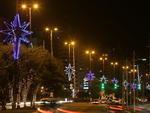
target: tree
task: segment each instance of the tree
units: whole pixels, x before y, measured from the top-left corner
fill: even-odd
[[[3,95],[8,95],[7,96],[8,98],[10,94],[12,95],[13,93],[13,98],[8,100],[15,102],[13,103],[22,101],[26,102],[29,93],[30,95],[30,100],[32,95],[35,102],[36,98],[36,95],[38,90],[41,85],[44,85],[50,89],[52,89],[56,92],[58,92],[59,91],[55,89],[62,89],[62,87],[65,82],[65,78],[63,70],[63,66],[60,61],[59,61],[55,58],[50,56],[50,53],[46,50],[42,48],[38,47],[32,48],[28,48],[24,46],[21,47],[20,59],[17,61],[13,61],[12,56],[12,50],[11,45],[4,45],[0,44],[0,66],[1,64],[0,70],[1,74],[0,76],[0,80],[2,81],[0,84],[0,92],[3,92]],[[4,89],[5,89],[7,94],[4,94]],[[57,94],[58,96],[61,94]],[[5,99],[3,98],[3,100],[7,100]],[[7,92],[11,92],[9,93],[7,93]],[[6,87],[9,86],[8,88]]]

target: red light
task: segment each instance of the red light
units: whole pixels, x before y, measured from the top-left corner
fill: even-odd
[[[57,110],[62,112],[69,113],[80,113],[82,112],[78,112],[67,110],[66,110],[58,108]]]

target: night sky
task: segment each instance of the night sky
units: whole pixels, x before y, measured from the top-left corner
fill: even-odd
[[[37,25],[43,26],[48,24],[54,26],[59,26],[66,35],[66,36],[75,38],[78,42],[86,47],[92,47],[99,51],[103,51],[112,50],[114,47],[119,54],[124,54],[131,53],[134,49],[138,54],[142,54],[144,55],[148,53],[147,45],[149,45],[150,31],[150,14],[149,10],[148,3],[144,3],[144,1],[136,1],[130,2],[133,0],[75,0],[38,0],[41,6],[39,14],[33,14],[33,20],[39,23]],[[15,5],[16,5],[15,0],[0,0],[0,19],[12,18],[15,13],[16,8]]]

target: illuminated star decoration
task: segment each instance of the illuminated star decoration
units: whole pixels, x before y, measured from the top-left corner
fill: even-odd
[[[125,88],[126,90],[129,85],[129,84],[126,79],[123,83],[123,85]]]
[[[133,83],[131,84],[130,85],[130,86],[133,91],[135,91],[136,87],[137,89],[137,84]]]
[[[107,79],[104,74],[100,79],[101,82],[107,83],[108,80]]]
[[[87,80],[90,81],[91,81],[95,78],[94,73],[92,73],[91,69],[86,75]]]
[[[13,21],[9,24],[10,23],[4,22],[4,23],[7,29],[5,30],[0,30],[0,33],[2,33],[8,36],[2,41],[5,43],[11,43],[13,46],[13,56],[14,60],[18,60],[19,59],[20,45],[22,43],[31,44],[32,46],[32,43],[28,40],[27,36],[32,34],[33,33],[27,30],[27,29],[29,25],[29,23],[23,22],[21,25],[19,14],[15,14],[17,15],[15,16]]]
[[[114,78],[111,80],[113,84],[117,84],[118,82],[119,81],[115,78]]]
[[[68,75],[68,80],[71,81],[72,74],[73,76],[75,73],[74,66],[73,68],[69,62],[68,66],[66,66],[64,71],[67,72],[64,74]]]

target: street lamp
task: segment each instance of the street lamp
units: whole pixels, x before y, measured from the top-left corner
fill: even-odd
[[[128,107],[128,74],[129,66],[127,65],[123,66],[122,65],[123,73],[123,79],[122,86],[124,86],[124,88],[122,88],[122,96],[123,98],[122,105],[124,105],[125,99],[126,97],[126,106]],[[127,84],[125,84],[126,82]]]
[[[72,42],[65,42],[65,45],[68,45],[69,50],[68,54],[69,52],[68,57],[69,63],[70,65],[70,49],[72,45],[72,56],[73,60],[72,58],[73,66],[73,70],[75,70],[75,41],[70,41]],[[74,86],[73,91],[73,96],[72,94],[73,98],[75,98],[76,92],[76,75],[74,71],[73,75],[73,79],[74,77],[73,82]]]
[[[93,50],[86,50],[85,52],[88,56],[89,54],[89,73],[88,74],[92,77],[94,73],[92,73],[91,68],[91,61],[92,59],[91,58],[94,53],[95,55],[95,51]],[[92,101],[91,92],[91,79],[89,80],[89,84],[90,88],[89,86],[89,91],[90,101]]]
[[[57,30],[59,29],[55,27],[53,28],[46,27],[45,30],[45,31],[49,33],[50,37],[51,49],[51,57],[53,57],[53,32],[59,31]]]
[[[113,66],[114,76],[115,74],[115,69],[118,64],[118,62],[111,62],[111,65]]]
[[[137,72],[136,68],[135,70],[135,65],[133,65],[133,69],[130,70],[130,74],[131,73],[134,75],[130,77],[132,77],[134,77],[130,79],[132,80],[133,79],[133,85],[135,81],[135,75]],[[135,97],[136,99],[135,94],[135,88],[134,86],[133,91],[133,109],[135,113],[135,104],[136,102]],[[132,103],[132,98],[131,100],[132,97],[130,97],[130,103]],[[131,89],[130,87],[130,91],[131,93]],[[131,94],[131,96],[132,96],[132,95]]]
[[[70,64],[70,49],[72,45],[73,51],[73,65],[74,63],[74,59],[75,55],[74,54],[74,50],[75,42],[73,41],[69,42],[66,42],[63,44],[68,45],[69,50],[68,48],[69,52],[68,53],[68,60]]]
[[[91,71],[91,61],[92,59],[91,58],[94,53],[95,55],[95,51],[93,50],[86,50],[85,52],[88,56],[89,54],[89,66],[90,64],[89,68]]]
[[[24,3],[24,4],[21,5],[21,8],[24,10],[28,8],[29,12],[29,20],[30,24],[29,28],[30,26],[30,30],[31,32],[31,28],[32,24],[31,26],[32,20],[32,9],[38,9],[39,7],[40,6],[36,3],[28,5]]]
[[[107,57],[109,56],[107,54],[103,54],[99,59],[101,62],[102,60],[103,66],[103,74],[104,72],[104,65],[105,61],[109,60],[108,59]]]

